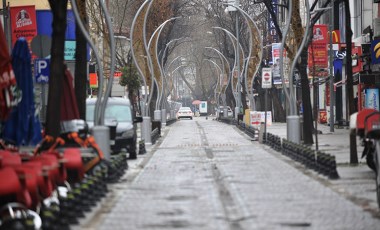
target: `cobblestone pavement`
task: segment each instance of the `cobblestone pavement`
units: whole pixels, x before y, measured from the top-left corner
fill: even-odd
[[[148,154],[133,162],[124,179],[112,188],[112,193],[92,215],[77,228],[81,229],[102,229],[106,230],[129,229],[218,229],[222,230],[259,229],[380,229],[380,219],[337,192],[331,185],[303,168],[265,146],[251,140],[234,127],[202,117],[191,120],[182,120],[164,129],[164,135],[157,144],[149,148]]]

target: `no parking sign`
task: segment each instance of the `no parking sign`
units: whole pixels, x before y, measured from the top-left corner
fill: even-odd
[[[272,75],[271,68],[262,68],[262,88],[271,88],[272,86]]]

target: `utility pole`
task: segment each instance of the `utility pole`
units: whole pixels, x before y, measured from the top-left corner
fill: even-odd
[[[330,23],[329,27],[330,33],[329,43],[330,47],[329,52],[329,62],[330,82],[330,88],[329,86],[330,92],[330,122],[329,120],[330,126],[330,132],[334,132],[334,113],[335,101],[334,86],[334,82],[333,63],[333,59],[334,51],[333,53],[332,40],[333,40],[332,36],[331,36],[334,29],[334,3],[332,3],[330,11]]]
[[[8,7],[6,3],[6,0],[3,0],[3,8],[2,12],[3,16],[4,28],[5,37],[7,42],[9,52],[10,50],[11,52],[11,43],[9,29],[9,14]]]

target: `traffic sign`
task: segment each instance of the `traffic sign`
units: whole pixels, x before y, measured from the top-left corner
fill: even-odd
[[[272,72],[271,68],[262,68],[262,88],[271,88],[272,86]]]
[[[31,42],[31,47],[33,54],[37,56],[39,58],[45,58],[49,56],[50,54],[51,46],[51,42],[52,42],[50,37],[46,35],[38,35],[34,37]]]
[[[34,62],[34,70],[35,74],[34,74],[36,81],[36,83],[40,83],[42,84],[47,83],[49,82],[50,70],[50,60],[48,59],[35,59]]]

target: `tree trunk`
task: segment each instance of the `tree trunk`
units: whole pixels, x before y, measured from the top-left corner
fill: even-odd
[[[87,42],[85,38],[80,30],[78,25],[76,23],[76,47],[75,60],[76,58],[75,67],[75,91],[80,118],[80,119],[86,120],[86,108],[87,86]],[[82,21],[87,28],[86,5],[85,0],[77,0],[78,7]]]
[[[301,63],[299,69],[301,80],[302,103],[303,109],[303,127],[302,125],[303,133],[303,143],[309,145],[313,144],[313,132],[310,131],[313,130],[313,123],[312,110],[310,94],[310,90],[308,77],[306,69],[307,69],[307,62],[308,58],[307,51],[307,46],[303,51],[301,57]]]
[[[351,22],[349,2],[348,0],[344,0],[345,6],[346,34],[346,48],[347,46],[346,55],[346,73],[347,79],[346,92],[348,103],[347,102],[348,106],[349,115],[353,114],[355,111],[353,88],[352,57],[352,37]],[[353,164],[358,164],[357,147],[356,138],[355,134],[350,134],[350,163]]]
[[[53,30],[52,35],[51,60],[49,86],[49,92],[47,109],[46,128],[46,135],[49,135],[53,137],[58,137],[60,134],[60,117],[61,115],[60,106],[62,91],[63,79],[65,70],[64,63],[64,47],[65,41],[67,6],[67,0],[48,0],[53,14],[53,19],[52,26]]]
[[[276,122],[286,122],[286,114],[284,109],[281,103],[281,101],[278,95],[280,90],[274,87],[272,87],[270,91],[270,96],[268,96],[268,100],[269,104],[271,101],[273,102],[273,117]],[[268,111],[271,106],[268,106]],[[271,100],[269,99],[273,99]]]

